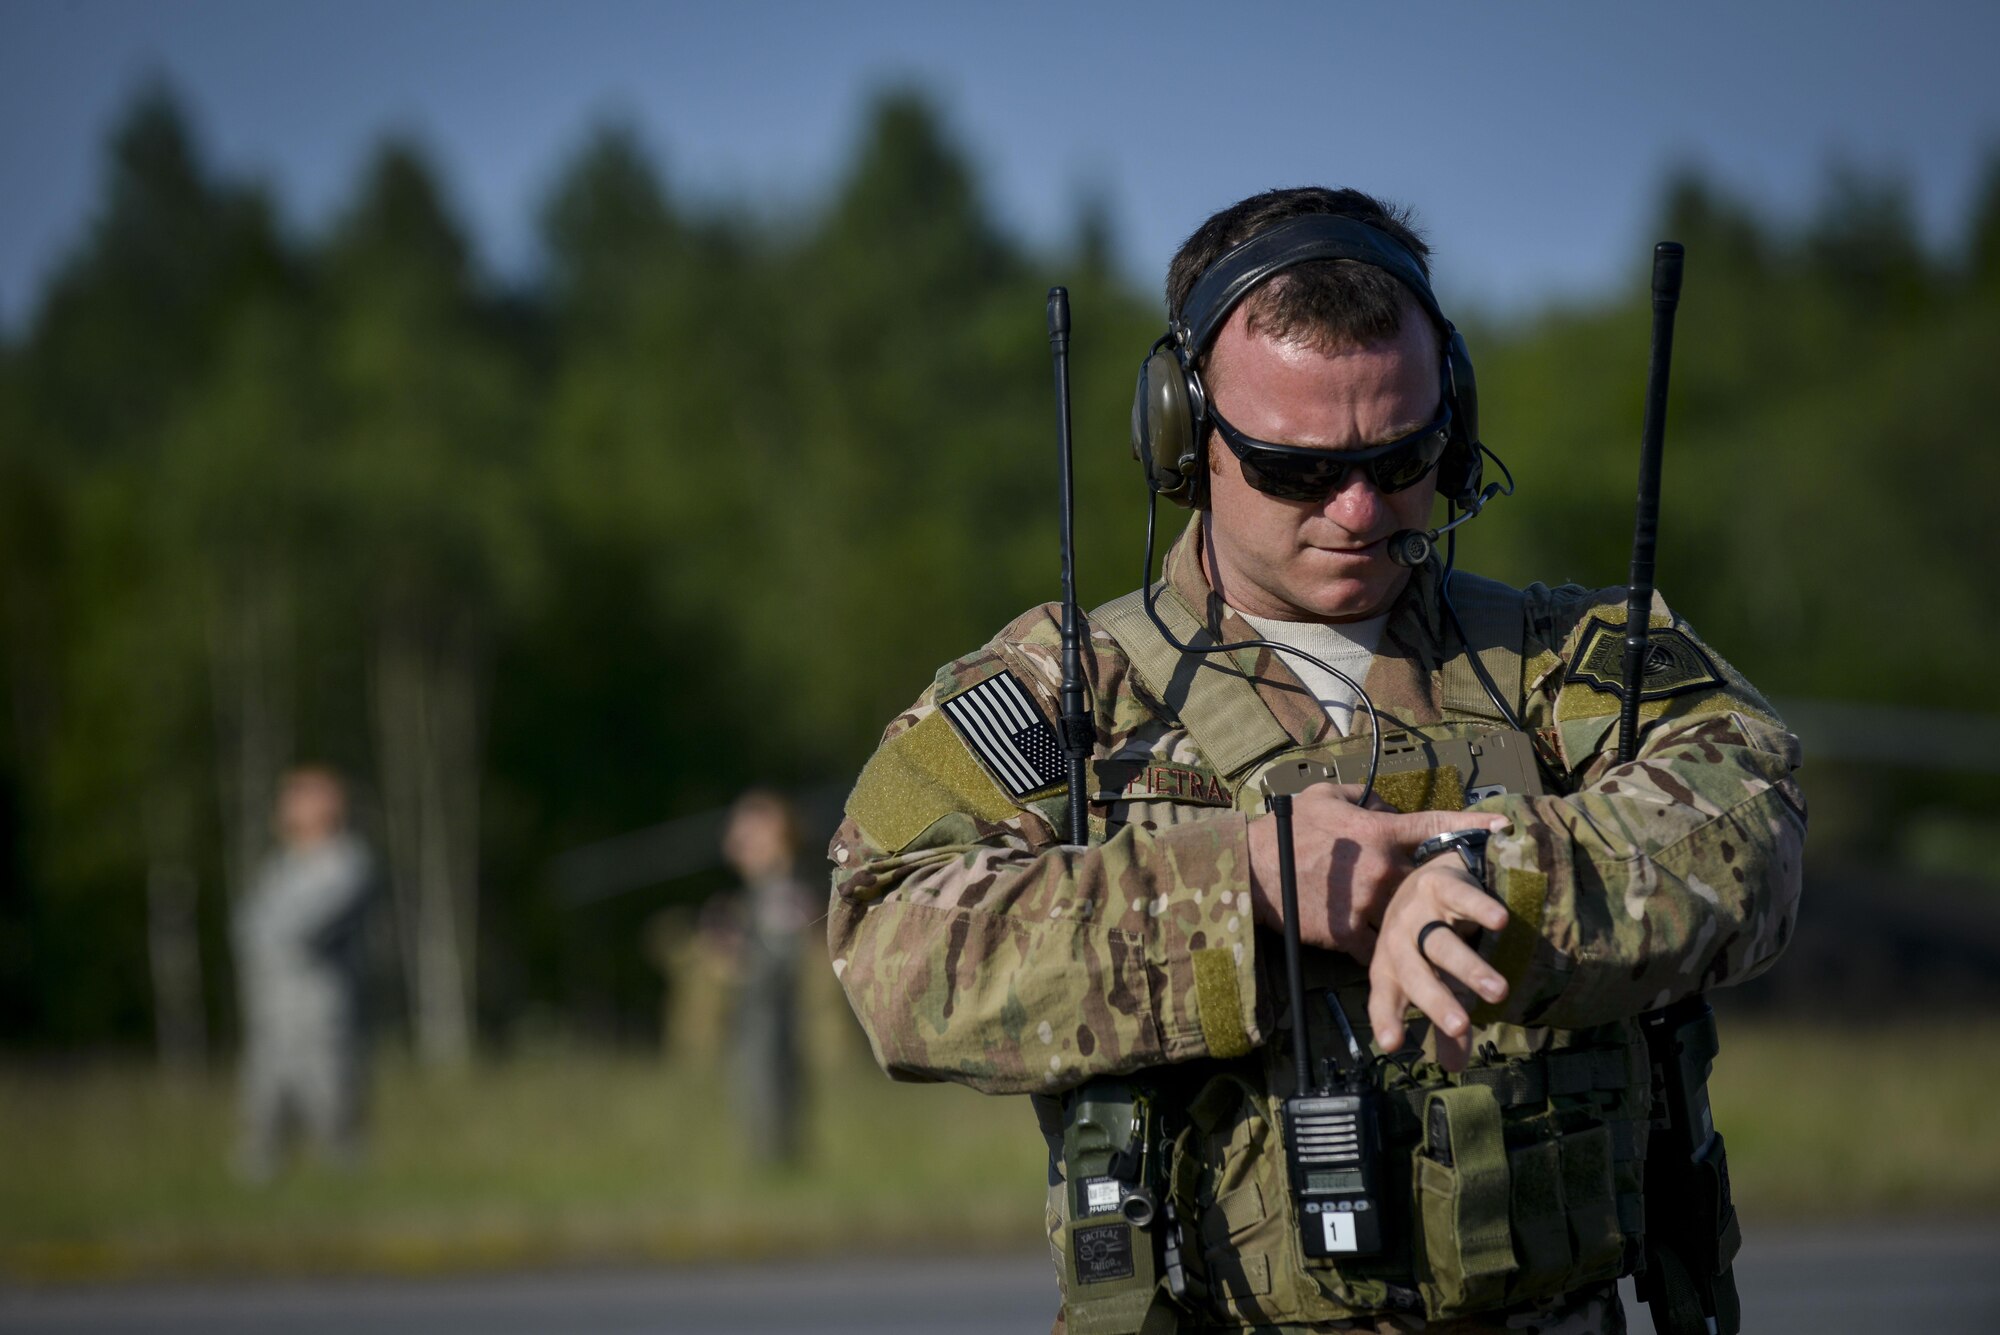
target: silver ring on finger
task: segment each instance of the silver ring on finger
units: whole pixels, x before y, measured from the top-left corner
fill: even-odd
[[[1441,929],[1450,930],[1450,924],[1443,920],[1433,920],[1420,929],[1416,939],[1417,952],[1424,962],[1434,968],[1441,967],[1427,955],[1425,948],[1428,936],[1434,931]]]

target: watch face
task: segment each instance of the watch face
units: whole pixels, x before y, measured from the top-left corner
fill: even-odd
[[[1449,832],[1431,837],[1418,846],[1412,858],[1419,865],[1451,849],[1457,849],[1470,868],[1476,872],[1475,859],[1483,860],[1483,850],[1491,832],[1482,828]]]

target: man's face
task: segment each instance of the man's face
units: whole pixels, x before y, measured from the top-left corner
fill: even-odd
[[[287,845],[296,848],[310,847],[324,841],[340,831],[345,821],[345,795],[339,783],[329,775],[310,770],[291,774],[283,781],[278,802],[277,823],[280,838]]]
[[[1244,613],[1284,620],[1344,621],[1366,619],[1386,610],[1412,573],[1389,560],[1385,539],[1399,530],[1428,528],[1436,487],[1435,470],[1414,486],[1385,496],[1361,470],[1351,470],[1338,488],[1317,503],[1266,496],[1246,483],[1239,460],[1211,430],[1207,548],[1210,579],[1229,605]],[[1238,431],[1262,441],[1336,451],[1355,450],[1397,439],[1433,421],[1440,407],[1440,361],[1435,332],[1413,302],[1406,302],[1400,330],[1391,340],[1325,352],[1299,341],[1281,341],[1249,330],[1247,308],[1238,306],[1215,341],[1204,380],[1217,409]]]
[[[759,806],[745,806],[734,811],[729,820],[723,843],[724,858],[744,880],[755,880],[788,870],[793,863],[793,853],[788,840],[787,824],[779,813]]]

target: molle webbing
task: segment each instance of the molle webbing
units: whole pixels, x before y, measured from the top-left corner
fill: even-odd
[[[1516,712],[1520,713],[1526,626],[1523,594],[1499,582],[1455,571],[1450,578],[1449,592],[1466,637],[1502,697]],[[1454,713],[1502,722],[1473,666],[1470,652],[1450,653],[1441,669],[1441,704],[1449,720]],[[1448,615],[1441,618],[1447,635],[1456,636]]]
[[[1634,1104],[1635,1093],[1650,1086],[1651,1077],[1642,1046],[1594,1047],[1554,1050],[1492,1066],[1470,1068],[1457,1077],[1457,1084],[1486,1086],[1505,1115],[1531,1114],[1547,1106],[1550,1099],[1583,1096],[1592,1104],[1607,1098],[1627,1109],[1624,1113],[1605,1113],[1598,1143],[1612,1164],[1614,1195],[1607,1204],[1621,1232],[1634,1237],[1644,1232],[1644,1202],[1638,1191],[1640,1166],[1646,1158],[1651,1124],[1644,1100]],[[1415,1144],[1424,1136],[1424,1103],[1436,1087],[1408,1087],[1391,1091],[1385,1102],[1385,1135],[1392,1144]],[[1573,1158],[1585,1147],[1581,1142],[1564,1151]]]
[[[1600,1047],[1562,1049],[1496,1066],[1470,1068],[1459,1076],[1460,1083],[1489,1085],[1504,1108],[1544,1102],[1549,1096],[1623,1092],[1645,1076],[1632,1068],[1625,1048]]]
[[[1208,762],[1226,776],[1235,776],[1255,762],[1295,743],[1260,698],[1233,654],[1184,654],[1168,642],[1146,612],[1142,591],[1133,591],[1089,613],[1088,622],[1109,632],[1126,655],[1140,681],[1173,712]],[[1193,647],[1218,643],[1173,590],[1162,583],[1154,603],[1157,610],[1176,638]]]
[[[1424,1101],[1427,1095],[1444,1086],[1433,1085],[1392,1090],[1383,1103],[1385,1138],[1394,1145],[1404,1148],[1415,1144],[1422,1138]],[[1614,1162],[1642,1162],[1646,1157],[1649,1123],[1626,1120],[1610,1120],[1606,1123]],[[1538,1106],[1532,1102],[1519,1105],[1510,1104],[1505,1092],[1495,1096],[1504,1108]],[[1464,1084],[1479,1084],[1483,1082],[1465,1080]],[[1640,1231],[1636,1223],[1632,1230]]]
[[[1555,1050],[1484,1067],[1471,1067],[1457,1076],[1457,1084],[1485,1086],[1492,1091],[1499,1106],[1508,1111],[1534,1110],[1546,1104],[1549,1098],[1592,1094],[1621,1095],[1650,1081],[1649,1072],[1633,1050],[1615,1047],[1592,1047]],[[1421,1133],[1420,1117],[1424,1097],[1430,1087],[1412,1086],[1389,1091],[1388,1106],[1390,1139],[1415,1141]],[[1634,1123],[1620,1157],[1643,1157],[1644,1124]]]

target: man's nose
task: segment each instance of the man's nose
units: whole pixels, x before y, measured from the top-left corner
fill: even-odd
[[[1321,513],[1348,531],[1356,534],[1373,533],[1383,525],[1389,509],[1386,497],[1362,469],[1352,469],[1328,498]]]

